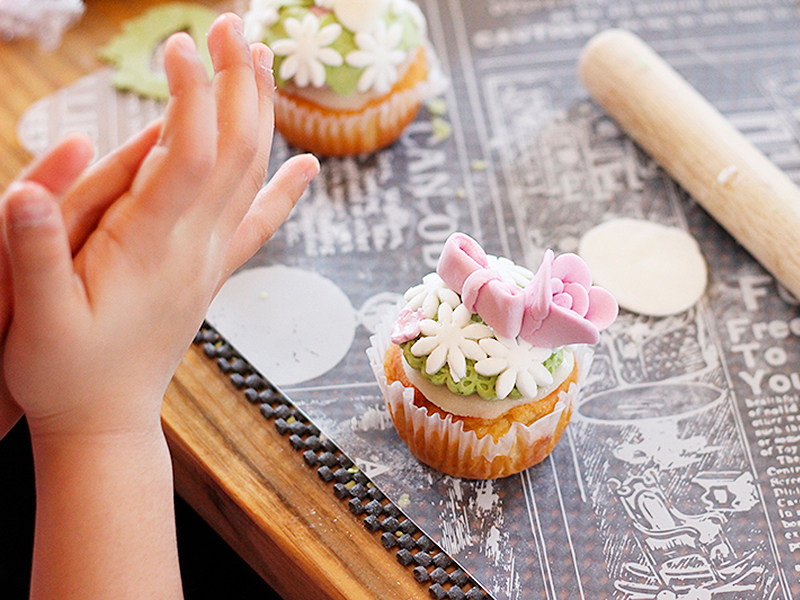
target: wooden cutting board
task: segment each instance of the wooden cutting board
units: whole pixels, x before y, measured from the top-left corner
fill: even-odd
[[[162,418],[173,455],[177,490],[271,586],[286,599],[427,598],[427,588],[416,581],[409,570],[396,560],[395,552],[387,551],[380,542],[380,533],[368,531],[360,517],[351,513],[346,502],[333,495],[332,484],[321,481],[316,469],[306,466],[301,452],[294,449],[283,435],[261,415],[258,405],[248,403],[229,379],[222,377],[215,363],[207,358],[198,346],[193,346],[185,357],[168,390],[162,413]]]

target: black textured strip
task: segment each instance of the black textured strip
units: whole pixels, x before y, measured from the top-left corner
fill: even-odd
[[[300,454],[305,465],[316,470],[320,480],[331,486],[333,494],[342,501],[346,501],[352,514],[363,518],[364,525],[388,551],[394,552],[399,563],[407,567],[418,583],[428,585],[429,596],[441,600],[492,600],[491,596],[435,542],[421,532],[412,520],[406,516],[398,506],[389,500],[340,448],[314,425],[307,416],[242,357],[235,350],[210,324],[205,323],[193,340],[210,360],[215,360],[219,368],[242,393],[247,403],[258,404],[261,415],[273,423],[279,433],[288,438],[288,443]]]

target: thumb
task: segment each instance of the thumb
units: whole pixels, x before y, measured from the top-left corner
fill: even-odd
[[[6,196],[6,226],[5,231],[14,302],[14,319],[43,318],[48,322],[57,314],[62,314],[72,291],[73,277],[72,258],[68,239],[59,207],[51,193],[41,185],[31,182],[14,183]]]

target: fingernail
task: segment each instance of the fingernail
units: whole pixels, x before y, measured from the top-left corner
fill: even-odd
[[[180,51],[185,54],[194,56],[197,52],[196,45],[193,38],[189,34],[182,32],[173,34],[173,43],[177,45]]]
[[[256,47],[256,66],[261,76],[265,78],[269,77],[270,78],[274,76],[273,68],[274,56],[271,50],[265,44],[258,44]]]
[[[307,154],[314,159],[313,163],[305,170],[304,175],[307,181],[310,182],[319,174],[320,170],[320,164],[318,158],[312,154]]]
[[[260,60],[263,67],[271,73],[273,72],[274,58],[274,54],[270,48],[264,44],[260,44]]]
[[[220,15],[216,18],[212,27],[215,25],[227,26],[232,28],[236,32],[243,35],[244,29],[243,22],[239,16],[234,13],[227,12]]]
[[[54,204],[50,200],[46,193],[39,186],[29,183],[15,182],[8,187],[7,212],[9,224],[12,228],[24,228],[37,226],[47,221],[53,213]]]
[[[229,17],[229,21],[234,29],[242,35],[244,31],[243,20],[236,15],[231,13]]]

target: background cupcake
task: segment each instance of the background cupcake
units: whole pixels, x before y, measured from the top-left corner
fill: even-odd
[[[275,102],[276,128],[291,144],[323,156],[342,156],[374,151],[392,143],[416,116],[429,91],[428,84],[432,61],[426,38],[426,21],[418,6],[410,0],[253,0],[244,16],[245,34],[250,41],[264,41],[274,52],[277,90]]]
[[[484,479],[512,475],[541,461],[551,452],[569,422],[578,391],[591,363],[592,347],[599,339],[599,332],[616,319],[617,303],[608,292],[591,284],[591,276],[584,262],[574,254],[555,257],[549,250],[535,275],[506,259],[487,256],[476,242],[464,234],[454,234],[446,243],[436,272],[426,276],[421,284],[406,291],[403,305],[387,317],[372,340],[368,355],[387,402],[396,430],[415,455],[426,464],[453,476]]]

